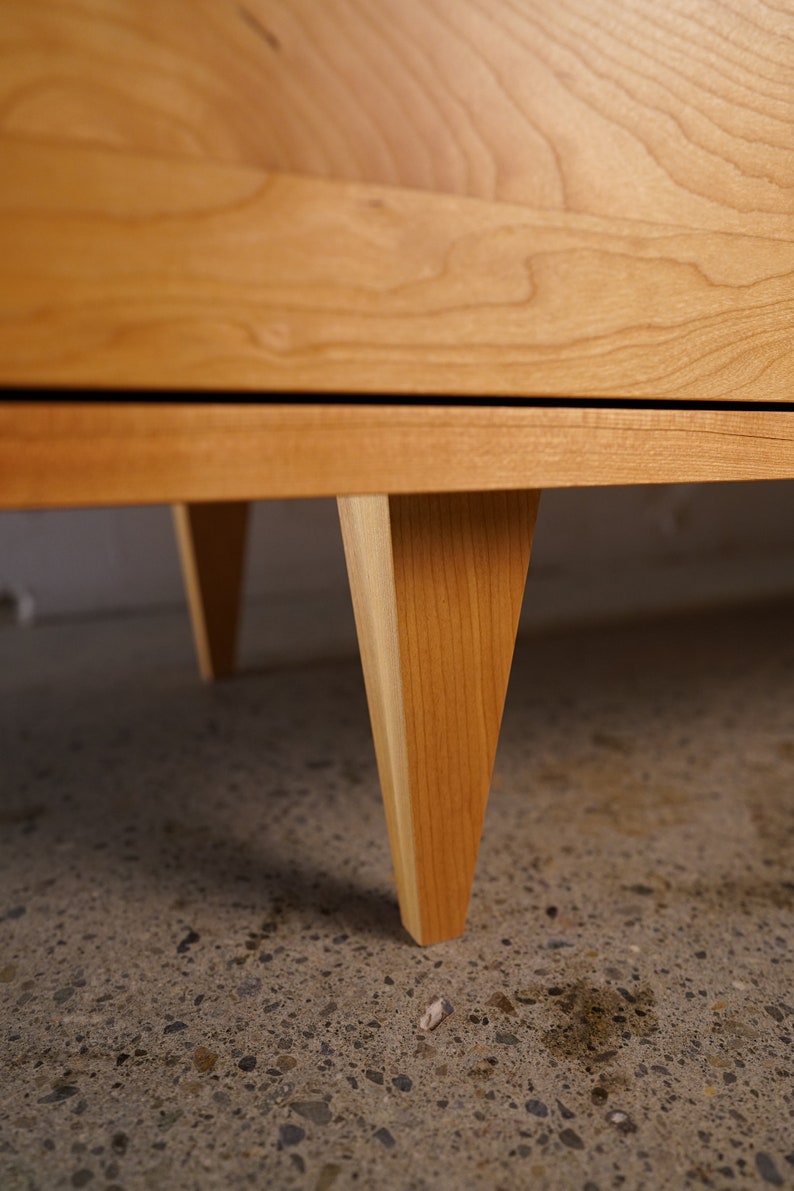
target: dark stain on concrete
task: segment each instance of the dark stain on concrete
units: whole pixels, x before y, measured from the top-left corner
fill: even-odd
[[[654,991],[646,984],[633,984],[631,990],[610,985],[594,986],[581,979],[564,987],[538,987],[535,991],[538,1003],[546,1005],[555,1020],[541,1035],[542,1044],[558,1058],[575,1059],[587,1065],[609,1062],[625,1044],[634,1038],[648,1037],[659,1029]]]

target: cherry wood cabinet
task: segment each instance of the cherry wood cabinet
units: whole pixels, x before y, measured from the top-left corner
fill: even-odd
[[[746,0],[553,0],[253,0],[4,2],[0,13],[0,385],[0,508],[31,508],[163,502],[173,503],[202,670],[207,677],[231,670],[248,501],[274,497],[337,496],[403,920],[422,944],[463,931],[540,491],[559,486],[794,477],[794,7]]]

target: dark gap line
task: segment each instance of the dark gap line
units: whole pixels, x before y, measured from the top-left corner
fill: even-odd
[[[399,394],[279,393],[254,394],[250,392],[227,391],[210,393],[197,390],[139,390],[123,388],[13,388],[0,386],[0,401],[83,403],[97,402],[123,404],[154,402],[162,404],[237,404],[242,405],[301,404],[324,405],[371,405],[384,404],[402,407],[420,406],[441,408],[447,406],[487,408],[592,409],[637,411],[648,410],[732,412],[794,412],[794,401],[730,401],[581,397],[562,398],[549,396],[476,398],[461,395],[431,396],[407,396]]]

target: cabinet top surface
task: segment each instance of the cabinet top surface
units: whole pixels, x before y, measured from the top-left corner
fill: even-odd
[[[342,0],[321,7],[308,0],[198,0],[147,5],[137,0],[61,0],[43,7],[7,0],[0,11],[0,383],[411,395],[733,401],[791,401],[794,389],[794,7],[732,1],[581,0]]]

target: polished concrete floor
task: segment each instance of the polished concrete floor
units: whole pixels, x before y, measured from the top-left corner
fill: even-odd
[[[408,940],[399,922],[358,661],[256,671],[209,689],[196,678],[186,622],[175,615],[0,631],[0,1182],[1,1191],[271,1188],[544,1188],[581,1190],[794,1187],[794,604],[526,639],[518,646],[466,936],[423,951]],[[438,996],[454,1010],[432,1033],[418,1028],[423,1011]]]

